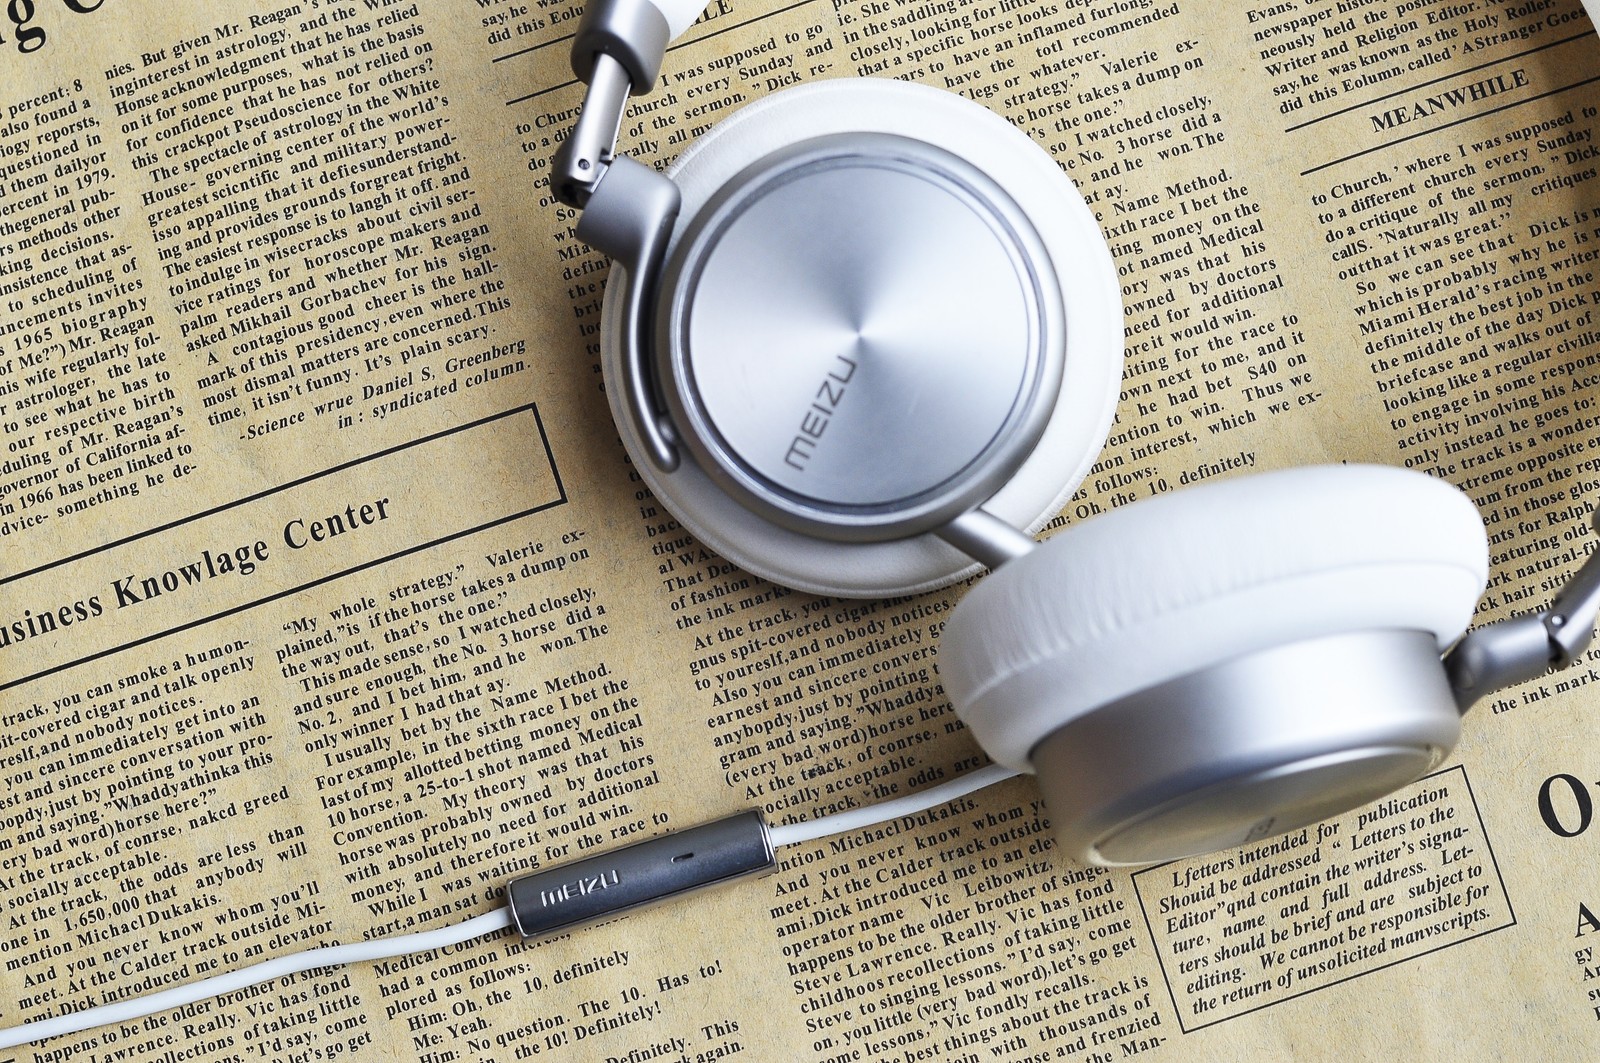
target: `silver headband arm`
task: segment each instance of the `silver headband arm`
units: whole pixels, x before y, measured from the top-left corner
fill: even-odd
[[[590,0],[575,36],[571,60],[575,75],[589,85],[575,125],[552,159],[551,189],[557,201],[585,211],[576,228],[578,238],[626,267],[626,287],[621,305],[625,356],[624,406],[652,461],[666,473],[676,470],[679,458],[668,420],[662,415],[646,360],[648,312],[681,200],[676,185],[650,168],[615,152],[627,97],[648,92],[655,86],[671,31],[667,18],[651,0]]]
[[[589,86],[576,124],[554,157],[551,185],[557,200],[569,206],[584,207],[613,158],[627,97],[651,92],[658,78],[670,32],[666,18],[650,0],[590,0],[574,38],[571,59],[574,74]]]
[[[1600,550],[1590,556],[1572,579],[1557,593],[1549,609],[1543,615],[1553,649],[1552,662],[1558,667],[1565,667],[1573,663],[1588,647],[1594,638],[1596,619],[1600,612]],[[1595,513],[1596,530],[1600,532],[1600,510]]]
[[[992,570],[1031,551],[1037,544],[1032,537],[980,507],[962,514],[942,527],[934,529],[935,534],[948,543]]]
[[[652,461],[664,472],[674,472],[680,459],[669,419],[662,414],[647,361],[651,345],[647,334],[655,288],[682,199],[675,184],[647,166],[623,155],[612,160],[605,181],[596,185],[589,198],[590,207],[580,219],[576,230],[578,238],[625,266],[626,275],[619,321],[624,353],[623,396],[630,420]]]
[[[593,73],[576,123],[553,157],[550,184],[555,198],[565,205],[581,209],[586,207],[598,184],[615,158],[615,150],[626,100],[632,86],[624,67],[609,56],[596,56]]]
[[[1594,551],[1543,612],[1510,618],[1470,631],[1442,658],[1459,708],[1464,712],[1487,693],[1541,676],[1551,668],[1565,668],[1574,662],[1591,643],[1600,609],[1600,551]],[[1600,509],[1592,519],[1600,532]]]

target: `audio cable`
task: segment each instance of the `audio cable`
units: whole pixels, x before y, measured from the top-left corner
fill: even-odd
[[[379,961],[434,950],[515,929],[526,939],[553,935],[705,888],[771,872],[777,868],[775,850],[916,815],[1018,775],[1008,767],[992,765],[901,798],[808,820],[769,828],[759,811],[750,811],[546,869],[510,882],[505,906],[451,926],[361,942],[320,947],[272,959],[185,985],[0,1030],[0,1049],[133,1020],[298,973],[359,962]]]

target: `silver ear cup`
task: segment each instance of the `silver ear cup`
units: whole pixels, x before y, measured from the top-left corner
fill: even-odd
[[[822,538],[849,541],[899,538],[936,528],[995,494],[1035,445],[1054,405],[1064,361],[1064,312],[1056,269],[1028,218],[995,181],[953,153],[905,137],[857,133],[815,138],[767,155],[723,187],[686,227],[662,281],[657,373],[680,435],[704,470],[748,507],[785,526]]]
[[[994,113],[951,93],[904,82],[864,78],[830,80],[783,90],[744,108],[706,133],[668,171],[683,197],[668,263],[676,262],[684,298],[664,296],[650,353],[629,346],[630,292],[668,286],[632,284],[625,269],[614,268],[606,296],[601,344],[608,396],[636,470],[665,508],[703,543],[755,575],[814,593],[860,597],[907,594],[944,585],[978,570],[972,559],[924,529],[974,503],[1013,527],[1036,529],[1051,518],[1092,465],[1112,418],[1120,384],[1122,323],[1116,270],[1094,218],[1061,168],[1024,134]],[[798,145],[857,134],[914,141],[957,160],[953,166],[868,166],[869,199],[904,206],[894,184],[932,201],[954,221],[920,228],[965,230],[952,259],[913,241],[900,266],[875,271],[913,282],[909,291],[889,291],[883,319],[833,299],[815,321],[846,321],[845,346],[807,346],[821,361],[795,360],[792,379],[782,380],[771,355],[798,329],[747,329],[765,319],[802,312],[806,297],[786,273],[803,262],[803,275],[850,291],[849,270],[871,265],[872,254],[829,257],[840,233],[878,223],[872,211],[861,225],[818,216],[776,224],[766,212],[787,195],[786,183],[750,185],[754,198],[732,200],[741,173]],[[1007,324],[979,311],[957,329],[942,315],[958,304],[978,308],[985,286],[1008,284],[1022,312]],[[835,355],[855,344],[875,349],[901,383],[873,390]],[[954,386],[925,391],[943,374],[907,361],[909,350],[941,346],[966,353]],[[658,463],[643,425],[671,439],[692,460]],[[632,388],[630,367],[662,355],[669,359],[648,388]],[[777,282],[761,304],[736,294],[761,278]],[[758,231],[777,232],[774,246],[747,253],[743,240]],[[702,232],[716,249],[703,257],[678,248]],[[847,178],[825,165],[794,186]],[[1052,312],[1042,278],[1053,273],[1060,296]],[[963,280],[963,256],[991,264]],[[863,218],[849,207],[850,180],[838,216]],[[648,390],[661,398],[653,408],[632,398]],[[687,356],[674,369],[669,351],[674,341]],[[968,410],[959,401],[980,391],[987,396]],[[1004,191],[991,202],[981,187],[990,182]],[[826,209],[832,192],[812,200]],[[739,397],[750,388],[761,402]]]
[[[1147,863],[1236,845],[1346,810],[1416,778],[1453,747],[1459,733],[1459,711],[1440,654],[1468,624],[1487,580],[1487,537],[1474,504],[1450,485],[1407,470],[1354,465],[1300,468],[1216,481],[1125,506],[1078,523],[978,582],[949,617],[939,650],[939,673],[957,713],[993,760],[1037,774],[1063,846],[1079,858],[1102,863]]]
[[[1061,843],[1077,859],[1108,865],[1147,864],[1229,848],[1289,832],[1372,801],[1420,777],[1446,755],[1460,737],[1460,717],[1430,632],[1378,631],[1326,637],[1260,651],[1157,685],[1086,714],[1045,737],[1030,758]]]

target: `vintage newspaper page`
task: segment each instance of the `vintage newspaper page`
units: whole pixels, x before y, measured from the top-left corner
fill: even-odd
[[[984,762],[942,695],[933,646],[961,589],[888,603],[817,599],[764,584],[704,551],[646,492],[615,440],[596,358],[605,262],[576,241],[540,176],[582,98],[566,64],[574,0],[160,4],[41,0],[7,7],[0,152],[0,1026],[121,1000],[309,947],[455,923],[496,907],[511,876],[754,805],[785,822],[916,790]],[[1538,607],[1593,545],[1588,513],[1599,499],[1600,45],[1577,0],[1299,0],[1223,5],[1183,0],[718,0],[668,56],[662,84],[624,122],[626,149],[659,164],[740,104],[794,83],[862,75],[908,78],[968,95],[1015,121],[1073,175],[1099,217],[1123,280],[1128,366],[1109,446],[1062,522],[1197,482],[1317,461],[1371,461],[1417,468],[1460,486],[1483,507],[1494,560],[1484,619]],[[1131,873],[1088,869],[1059,857],[1033,785],[1020,780],[915,817],[787,851],[776,875],[539,944],[500,937],[427,955],[282,979],[183,1009],[0,1053],[17,1061],[330,1060],[1164,1060],[1590,1057],[1600,1042],[1597,702],[1586,663],[1480,704],[1457,753],[1438,772],[1374,806],[1263,846]]]

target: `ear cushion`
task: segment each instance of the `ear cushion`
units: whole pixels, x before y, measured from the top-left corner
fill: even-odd
[[[1060,401],[1032,455],[984,508],[1018,527],[1036,530],[1058,511],[1093,464],[1110,425],[1120,385],[1123,337],[1119,281],[1098,225],[1073,184],[1047,154],[1003,118],[955,94],[894,80],[845,78],[790,88],[747,106],[705,134],[669,169],[684,198],[679,231],[724,183],[764,156],[809,138],[854,131],[883,132],[922,140],[962,157],[993,178],[1031,219],[1060,277],[1066,312],[1066,359]],[[755,574],[812,593],[864,597],[909,594],[942,586],[979,570],[975,562],[930,534],[885,543],[835,543],[786,530],[742,507],[689,461],[672,474],[661,474],[647,459],[619,407],[619,389],[611,387],[612,406],[638,472],[677,519],[709,547]],[[619,332],[621,278],[613,274],[604,311],[603,360],[609,380],[617,380],[621,359]],[[888,462],[911,460],[907,455],[883,454],[864,459]]]
[[[940,674],[957,712],[993,760],[1027,772],[1032,747],[1066,722],[1127,695],[1253,651],[1315,637],[1372,629],[1410,629],[1432,633],[1442,650],[1464,632],[1487,582],[1487,540],[1476,507],[1456,488],[1418,473],[1376,466],[1330,466],[1296,469],[1219,482],[1149,499],[1077,524],[978,583],[952,614],[940,647]]]

